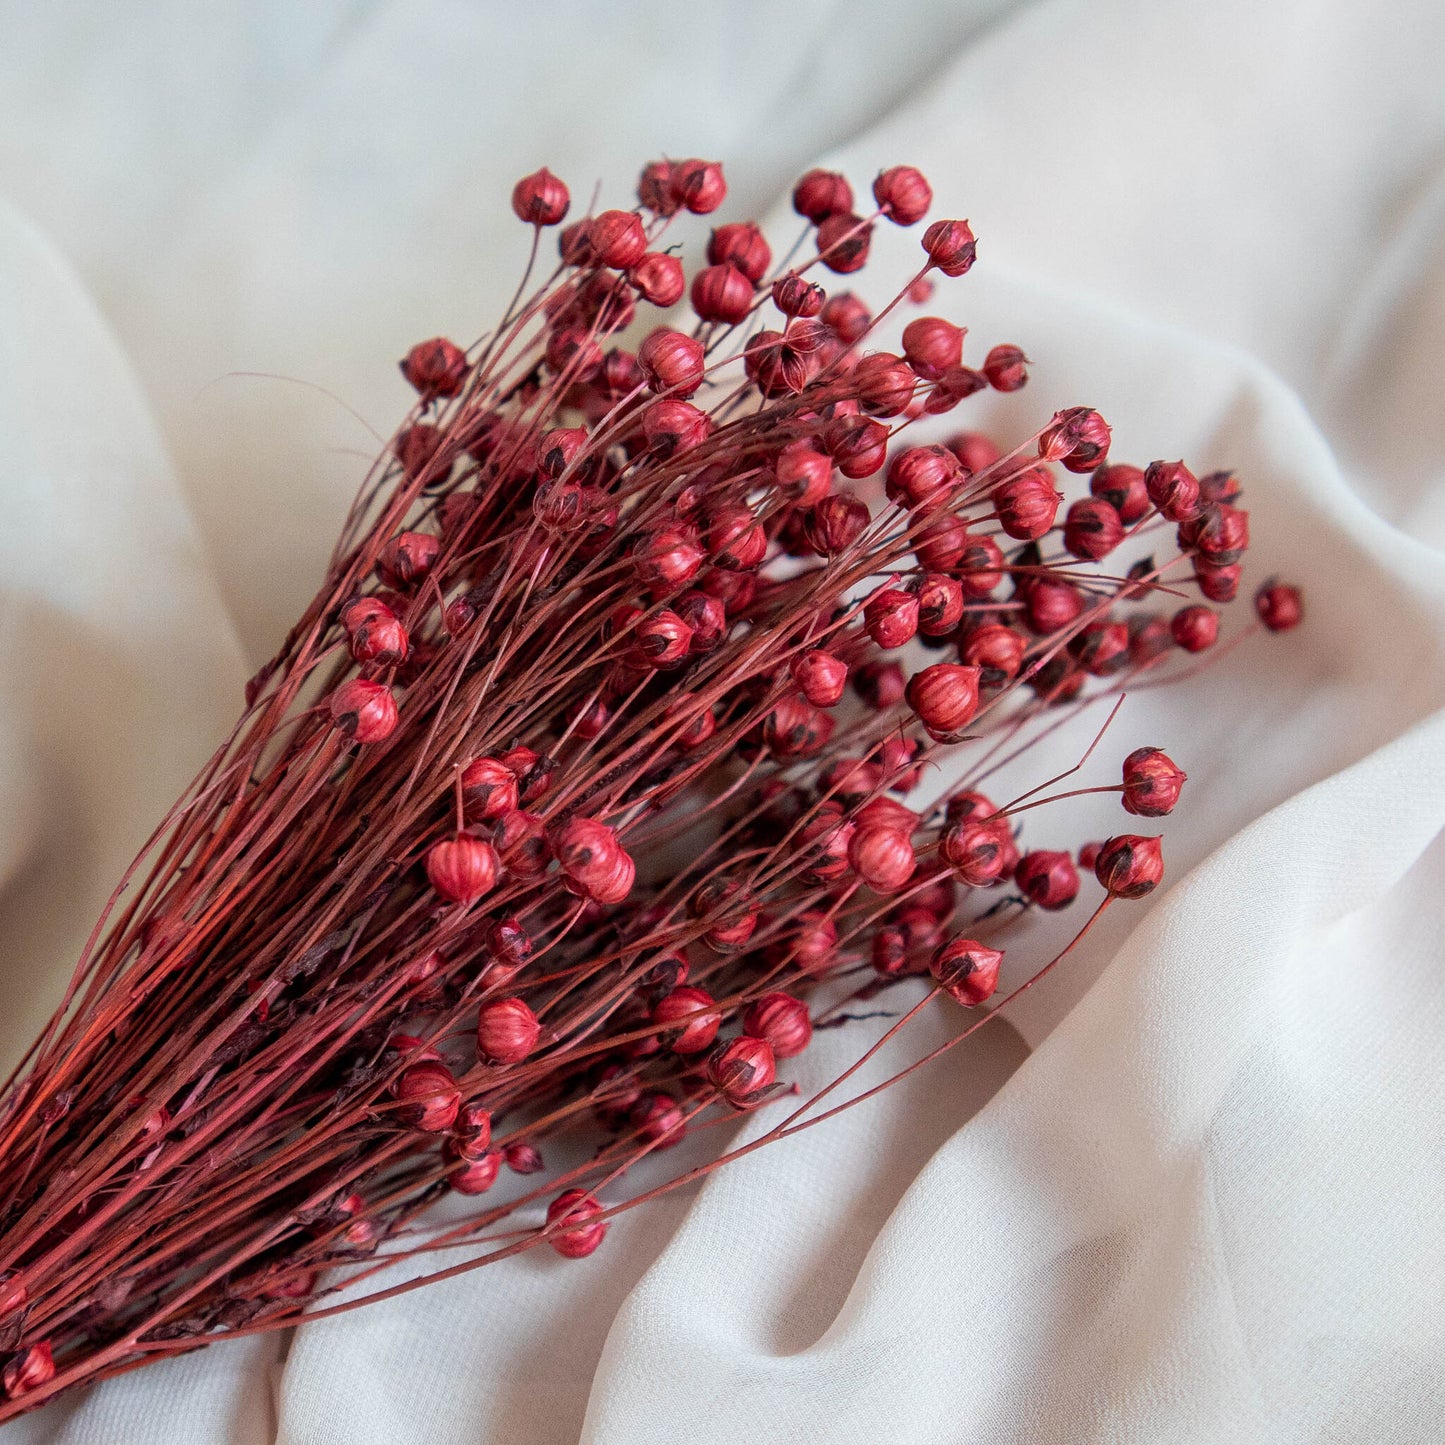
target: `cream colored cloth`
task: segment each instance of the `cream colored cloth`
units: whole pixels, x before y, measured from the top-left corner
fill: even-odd
[[[994,3],[514,6],[433,3],[0,3],[0,692],[0,1050],[13,1057],[49,1007],[111,882],[236,712],[243,680],[308,594],[373,436],[330,392],[384,433],[407,401],[391,360],[425,334],[472,335],[505,301],[527,240],[505,206],[512,179],[545,161],[585,196],[622,197],[639,162],[661,152],[722,157],[733,185],[727,215],[764,214],[785,241],[790,177],[825,158],[864,184],[882,164],[916,163],[982,238],[976,271],[940,292],[937,309],[970,326],[973,355],[1007,339],[1036,358],[1029,388],[976,414],[1008,434],[1078,401],[1111,418],[1121,459],[1177,456],[1242,473],[1256,541],[1246,578],[1284,570],[1306,586],[1309,624],[1291,638],[1260,638],[1187,687],[1134,695],[1092,766],[1102,781],[1126,746],[1165,745],[1191,773],[1183,808],[1164,828],[1171,887],[1125,911],[1001,1027],[870,1104],[625,1220],[585,1263],[528,1256],[295,1335],[219,1347],[115,1381],[0,1430],[6,1445],[652,1442],[1425,1442],[1445,1439],[1445,893],[1445,162],[1445,10],[1432,1]],[[882,228],[863,283],[881,297],[917,263],[916,235]],[[1030,825],[1040,838],[1073,838],[1119,826],[1107,801],[1084,799]],[[819,1039],[802,1072],[822,1080],[858,1047],[847,1030]],[[959,1025],[943,1006],[919,1024],[918,1051]],[[1042,927],[1015,951],[1038,958],[1054,935]]]

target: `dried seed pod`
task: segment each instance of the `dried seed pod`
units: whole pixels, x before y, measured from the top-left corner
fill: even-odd
[[[678,204],[695,214],[707,214],[716,211],[726,197],[727,189],[720,163],[688,158],[673,165],[669,181],[672,196]]]
[[[686,1055],[701,1052],[712,1044],[720,1027],[721,1017],[715,1008],[713,996],[702,989],[686,984],[670,991],[653,1006],[652,1022],[659,1027],[664,1042],[673,1052]]]
[[[1161,749],[1145,747],[1131,752],[1123,763],[1123,805],[1126,811],[1138,816],[1155,817],[1167,815],[1176,806],[1187,775]]]
[[[810,1012],[806,1003],[784,992],[769,992],[753,1002],[744,1014],[743,1030],[746,1035],[766,1041],[776,1058],[783,1059],[794,1057],[804,1052],[811,1041],[812,1031]]]
[[[1204,651],[1213,645],[1218,637],[1219,617],[1212,609],[1198,605],[1181,608],[1170,620],[1170,632],[1176,644],[1184,651],[1194,653]]]
[[[686,288],[685,276],[681,261],[668,253],[648,253],[628,271],[627,280],[643,298],[654,305],[665,308],[675,305],[682,297]]]
[[[377,574],[387,586],[399,589],[408,589],[423,580],[431,570],[440,551],[440,539],[429,534],[411,531],[403,531],[395,536],[380,550],[376,566]]]
[[[1065,547],[1075,556],[1090,560],[1097,560],[1106,556],[1118,546],[1124,537],[1124,524],[1117,511],[1111,503],[1101,498],[1092,497],[1073,502],[1066,515],[1064,534]]]
[[[574,1187],[559,1194],[549,1205],[547,1212],[548,1241],[556,1252],[566,1258],[582,1258],[594,1252],[601,1243],[609,1225],[595,1217],[603,1212],[603,1207],[593,1194]]]
[[[1051,911],[1062,909],[1072,902],[1077,895],[1079,887],[1078,874],[1069,853],[1045,850],[1035,850],[1024,854],[1015,871],[1015,882],[1028,899],[1041,908]]]
[[[382,684],[364,679],[352,679],[335,690],[329,700],[330,715],[338,729],[358,743],[367,744],[383,741],[395,731],[398,723],[398,709],[391,689]]]
[[[1186,521],[1199,505],[1199,483],[1191,471],[1180,461],[1173,462],[1155,461],[1145,471],[1144,478],[1146,491],[1150,501],[1166,519],[1177,523]]]
[[[640,219],[635,213],[609,209],[590,219],[589,239],[593,253],[600,264],[612,269],[626,271],[643,259],[647,249],[647,238]]]
[[[977,252],[976,238],[967,220],[945,219],[932,223],[924,233],[921,244],[931,263],[947,276],[957,277],[966,273],[973,266]]]
[[[501,861],[497,850],[492,844],[481,839],[463,835],[453,839],[436,843],[428,851],[425,862],[427,878],[438,895],[451,902],[470,905],[495,888],[501,869]]]
[[[1111,430],[1101,415],[1090,408],[1076,407],[1057,412],[1040,434],[1038,442],[1038,454],[1044,460],[1061,462],[1068,470],[1078,473],[1088,473],[1104,463],[1111,441]]]
[[[460,1194],[471,1196],[483,1193],[492,1187],[498,1176],[502,1159],[501,1150],[485,1149],[475,1157],[456,1153],[450,1140],[446,1153],[456,1159],[456,1166],[447,1173],[446,1180],[451,1189]]]
[[[691,288],[692,309],[702,321],[732,325],[739,324],[746,318],[753,304],[754,286],[743,272],[729,262],[701,269],[695,276]]]
[[[1009,536],[1022,541],[1036,540],[1053,528],[1060,499],[1051,479],[1041,468],[1032,468],[1000,484],[992,493],[992,501],[997,511],[1000,525]]]
[[[692,396],[702,383],[705,370],[705,352],[701,343],[694,338],[665,327],[659,327],[648,336],[637,353],[638,362],[652,392],[684,398]]]
[[[708,240],[707,259],[711,265],[732,264],[754,283],[760,282],[770,266],[772,257],[771,249],[758,226],[753,222],[728,223],[714,230]]]
[[[819,224],[833,214],[851,212],[854,202],[853,189],[841,173],[818,169],[813,169],[804,174],[795,186],[792,195],[793,208],[797,213],[815,224]]]
[[[392,1085],[392,1095],[402,1106],[397,1116],[414,1127],[425,1132],[438,1133],[450,1128],[457,1116],[460,1106],[460,1094],[452,1074],[441,1061],[433,1059],[425,1059],[404,1068]]]
[[[1099,848],[1094,867],[1096,877],[1110,895],[1126,899],[1137,899],[1151,892],[1163,878],[1163,863],[1159,837],[1121,835],[1108,840]]]
[[[42,1340],[25,1348],[11,1357],[0,1374],[0,1384],[9,1398],[17,1400],[49,1382],[56,1374],[50,1343]]]
[[[732,1106],[740,1109],[749,1107],[756,1102],[756,1096],[770,1086],[776,1078],[776,1067],[772,1049],[765,1039],[744,1035],[720,1046],[708,1060],[707,1079]]]
[[[516,808],[520,799],[517,774],[496,757],[480,757],[471,762],[461,771],[460,788],[467,818],[477,821],[491,821]]]
[[[873,184],[873,195],[879,208],[889,219],[902,226],[909,226],[922,219],[932,204],[933,194],[930,184],[921,172],[911,166],[896,166],[880,172]]]
[[[925,380],[937,381],[951,369],[961,365],[964,330],[940,317],[922,317],[914,320],[905,327],[902,338],[904,355],[916,373]]]
[[[986,358],[982,369],[991,386],[1002,392],[1010,392],[1018,390],[1026,384],[1028,378],[1027,369],[1028,359],[1019,347],[1008,345],[999,345],[991,349]]]
[[[1255,597],[1256,612],[1267,629],[1273,632],[1288,631],[1299,625],[1303,617],[1302,599],[1299,590],[1271,579],[1260,588]]]
[[[912,877],[916,867],[916,859],[912,845],[907,835],[889,825],[859,825],[854,833],[849,847],[849,861],[854,870],[874,891],[885,894],[900,891]]]
[[[1003,953],[972,939],[956,937],[941,945],[934,953],[930,961],[930,972],[939,986],[964,1007],[973,1007],[986,1001],[995,991]]]
[[[795,656],[790,663],[790,674],[809,703],[818,708],[831,708],[839,702],[844,694],[849,671],[847,664],[833,654],[823,649],[811,649]]]
[[[399,365],[403,375],[424,400],[454,397],[461,392],[470,367],[465,352],[449,340],[438,337],[415,345]]]
[[[819,255],[826,267],[838,274],[851,274],[866,265],[871,244],[872,224],[853,213],[836,212],[825,218],[818,226],[817,241]]]
[[[508,1065],[520,1063],[531,1055],[540,1036],[541,1024],[530,1007],[522,998],[510,997],[484,1003],[479,1011],[477,1038],[479,1055],[485,1062],[496,1065]]]
[[[555,226],[565,217],[570,203],[568,187],[545,167],[518,181],[512,192],[511,202],[513,211],[524,223],[540,226]]]
[[[909,680],[906,693],[908,702],[931,737],[940,742],[957,741],[977,710],[980,672],[976,666],[942,663],[923,669]]]

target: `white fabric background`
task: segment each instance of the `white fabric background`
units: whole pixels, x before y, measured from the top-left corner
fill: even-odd
[[[392,361],[419,336],[477,331],[509,292],[526,237],[505,206],[512,179],[541,163],[617,198],[651,155],[703,153],[728,163],[731,216],[774,210],[796,172],[826,157],[864,184],[881,164],[917,163],[981,235],[980,266],[941,297],[981,347],[1016,340],[1037,360],[1032,385],[992,415],[1006,429],[1085,401],[1112,419],[1120,457],[1178,456],[1243,473],[1256,537],[1248,577],[1285,569],[1308,587],[1308,627],[1249,647],[1194,685],[1131,699],[1110,746],[1166,745],[1191,773],[1185,807],[1165,831],[1172,886],[1110,925],[1014,1019],[878,1101],[624,1222],[587,1263],[528,1257],[281,1339],[231,1344],[122,1379],[4,1428],[5,1443],[556,1442],[1437,1441],[1445,1437],[1445,948],[1445,414],[1445,10],[1434,0],[1121,0],[966,3],[534,6],[416,0],[0,3],[0,1055],[12,1057],[49,1008],[108,886],[235,712],[243,679],[307,596],[372,436],[320,386],[386,432],[407,400]],[[877,295],[914,260],[914,237],[882,234],[866,280]],[[1084,799],[1055,835],[1106,831],[1115,811]],[[857,1045],[834,1033],[805,1066],[820,1079]],[[920,1049],[958,1023],[942,1011],[920,1026]]]

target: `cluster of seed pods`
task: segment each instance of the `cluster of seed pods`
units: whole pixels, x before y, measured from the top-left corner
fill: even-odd
[[[991,773],[1069,714],[1204,664],[1239,586],[1249,524],[1233,474],[1112,460],[1108,424],[1087,406],[1057,412],[1032,436],[1006,443],[941,420],[978,394],[1024,387],[1028,358],[1008,343],[966,362],[963,327],[917,310],[976,259],[967,221],[939,219],[921,229],[918,274],[878,314],[839,281],[864,267],[876,226],[921,226],[933,192],[911,166],[882,171],[865,206],[841,174],[809,171],[792,194],[804,234],[782,262],[753,222],[717,225],[690,277],[669,235],[682,219],[719,210],[727,190],[718,164],[691,159],[647,165],[633,206],[572,219],[568,188],[546,169],[517,183],[511,206],[534,235],[528,277],[497,327],[470,349],[438,337],[412,348],[401,365],[419,403],[358,498],[325,585],[276,658],[252,681],[242,724],[168,824],[149,874],[81,965],[70,1021],[54,1024],[0,1118],[0,1159],[34,1158],[0,1201],[0,1347],[13,1403],[198,1338],[291,1323],[400,1256],[474,1240],[489,1259],[543,1242],[572,1259],[599,1247],[636,1163],[715,1120],[776,1101],[818,1024],[910,977],[972,1010],[996,995],[1009,925],[1030,911],[1068,908],[1093,873],[1097,905],[1145,896],[1163,877],[1158,836],[1126,832],[1078,847],[1021,848],[1017,815],[1057,797],[1050,780],[1012,800],[982,790]],[[1170,813],[1186,775],[1164,751],[1146,746],[1103,786],[1140,820]],[[424,1213],[441,1195],[490,1196],[505,1169],[523,1181],[436,1236]],[[1284,632],[1301,620],[1299,594],[1272,580],[1257,591],[1254,627]],[[549,1140],[589,1140],[587,1163],[549,1170]],[[109,1293],[77,1260],[85,1248],[110,1269]],[[872,343],[898,310],[897,351]]]

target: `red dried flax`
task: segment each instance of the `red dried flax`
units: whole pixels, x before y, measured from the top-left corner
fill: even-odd
[[[819,284],[862,267],[876,226],[921,221],[933,193],[911,167],[883,171],[863,216],[844,177],[815,170],[794,192],[813,258],[772,270],[772,248],[752,223],[719,226],[689,287],[697,320],[651,329],[634,353],[617,340],[639,305],[677,303],[688,281],[665,236],[675,215],[716,211],[726,192],[720,166],[688,159],[646,167],[636,209],[581,217],[560,232],[561,262],[529,293],[544,230],[570,214],[567,187],[545,169],[517,184],[511,204],[535,238],[528,274],[498,328],[471,349],[425,341],[402,362],[420,402],[360,490],[322,587],[275,657],[249,684],[244,716],[117,889],[53,1019],[0,1099],[0,1421],[73,1386],[224,1337],[285,1325],[386,1294],[382,1265],[444,1244],[476,1246],[466,1269],[543,1242],[570,1258],[598,1248],[614,1215],[659,1191],[626,1192],[627,1169],[702,1125],[775,1100],[822,1011],[915,975],[934,984],[849,1071],[742,1149],[720,1153],[663,1189],[852,1105],[817,1106],[939,993],[974,1008],[994,994],[1008,925],[1031,908],[1065,908],[1082,888],[1068,852],[1017,848],[1014,815],[1052,800],[1053,779],[1001,808],[975,788],[987,770],[1074,711],[1215,642],[1215,607],[1157,605],[1197,585],[1212,603],[1232,597],[1248,527],[1228,473],[1197,480],[1181,462],[1105,466],[1111,433],[1095,411],[1074,407],[1006,452],[976,432],[913,445],[910,429],[982,389],[1024,386],[1025,354],[1005,344],[966,367],[963,330],[939,317],[910,322],[899,355],[866,347],[876,323],[858,296]],[[1114,898],[1143,896],[1162,876],[1157,838],[1122,834],[1085,853],[1104,889],[1076,941]],[[1110,787],[1140,817],[1167,814],[1186,779],[1165,753],[1142,749]],[[975,262],[968,223],[945,219],[923,231],[920,271],[879,317]],[[537,1183],[439,1233],[420,1217],[436,1198],[485,1194],[504,1166]],[[1298,593],[1270,581],[1255,625],[1283,631],[1301,620]],[[592,1141],[590,1162],[548,1174],[544,1150],[571,1136]],[[1061,513],[1057,465],[1090,476],[1090,496]],[[937,798],[914,796],[924,773],[963,780]],[[1154,560],[1118,560],[1146,532]],[[1024,971],[1013,998],[1063,954]]]

